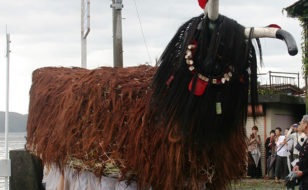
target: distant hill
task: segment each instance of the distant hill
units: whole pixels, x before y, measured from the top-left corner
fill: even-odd
[[[10,112],[9,115],[9,132],[26,132],[26,128],[28,115],[27,114],[25,115],[13,112]],[[1,112],[0,110],[0,132],[4,132],[5,130],[5,112]]]

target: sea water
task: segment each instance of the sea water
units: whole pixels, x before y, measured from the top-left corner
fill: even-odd
[[[8,146],[9,150],[23,149],[25,145],[26,141],[26,133],[9,133],[8,136]],[[5,135],[4,133],[0,133],[0,159],[4,159],[5,157],[5,140],[4,142]],[[0,190],[3,190],[4,188],[4,177],[0,177]]]

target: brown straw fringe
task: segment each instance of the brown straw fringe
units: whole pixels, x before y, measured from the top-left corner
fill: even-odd
[[[111,165],[120,171],[121,179],[136,180],[140,189],[146,189],[151,186],[154,190],[182,190],[187,189],[198,190],[206,187],[210,189],[223,189],[229,185],[230,181],[239,179],[244,175],[246,158],[242,155],[246,153],[245,139],[242,131],[231,134],[231,138],[218,145],[214,142],[203,147],[186,145],[177,131],[178,127],[171,123],[166,126],[161,126],[160,118],[155,117],[158,111],[151,104],[151,80],[157,68],[149,66],[139,66],[127,68],[114,68],[104,67],[93,70],[88,70],[80,68],[43,68],[36,70],[33,74],[33,82],[30,93],[30,104],[27,130],[28,134],[27,147],[35,154],[41,157],[44,163],[55,163],[61,168],[74,160],[80,160],[82,166],[76,168],[82,170],[87,168],[98,176],[106,175],[105,168]],[[162,118],[166,121],[170,118]]]

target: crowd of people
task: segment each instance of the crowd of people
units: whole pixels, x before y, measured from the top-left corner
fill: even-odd
[[[308,189],[308,144],[307,140],[308,130],[308,115],[304,115],[300,123],[297,123],[290,126],[290,128],[286,128],[283,132],[279,126],[274,130],[270,131],[270,136],[266,139],[264,144],[265,152],[265,158],[266,162],[265,167],[265,179],[274,179],[276,183],[279,183],[287,177],[291,173],[295,173],[300,183],[300,189]],[[247,176],[254,178],[262,178],[261,159],[261,147],[262,145],[260,135],[258,135],[258,129],[257,125],[252,127],[252,132],[248,139],[248,167]]]

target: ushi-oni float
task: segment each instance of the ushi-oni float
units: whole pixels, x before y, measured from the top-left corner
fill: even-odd
[[[78,189],[82,188],[95,189],[134,189],[175,190],[224,189],[233,181],[241,179],[246,171],[246,159],[247,147],[244,127],[247,117],[248,98],[250,97],[253,109],[257,104],[257,55],[251,40],[256,39],[261,57],[261,48],[258,38],[267,37],[282,39],[286,42],[290,55],[298,54],[294,39],[288,32],[276,27],[254,28],[246,28],[229,18],[218,13],[218,0],[208,1],[199,1],[204,13],[185,22],[177,31],[158,61],[157,66],[142,66],[126,68],[115,68],[103,67],[92,70],[77,68],[42,68],[34,71],[30,97],[27,146],[32,153],[40,157],[48,170],[47,177],[47,189]]]

